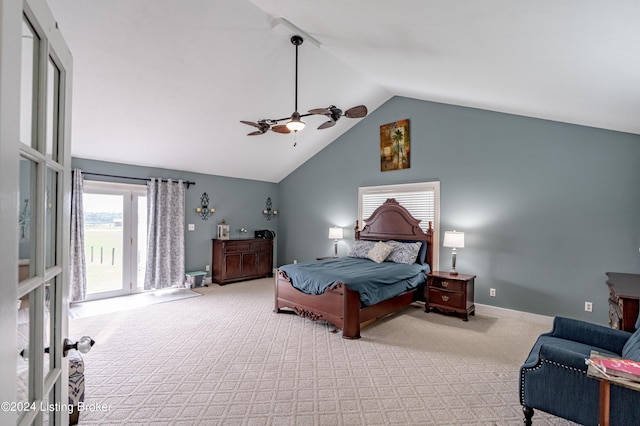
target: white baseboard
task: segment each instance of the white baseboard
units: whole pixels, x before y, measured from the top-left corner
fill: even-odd
[[[512,318],[536,323],[551,326],[553,325],[553,317],[531,313],[492,306],[491,305],[475,304],[476,312],[478,314],[490,316]]]

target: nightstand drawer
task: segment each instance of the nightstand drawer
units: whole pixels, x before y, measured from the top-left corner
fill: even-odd
[[[465,308],[465,304],[464,293],[439,290],[439,289],[431,287],[428,291],[428,300],[427,298],[429,304],[435,304],[453,308],[457,308],[460,309]]]
[[[430,288],[438,288],[453,291],[463,292],[465,287],[465,282],[456,280],[446,279],[432,278],[429,283]]]
[[[440,271],[433,271],[427,275],[427,285],[425,288],[425,312],[429,312],[433,309],[448,312],[452,312],[462,315],[463,321],[468,321],[469,315],[474,315],[475,311],[474,298],[474,283],[475,275],[456,274]]]

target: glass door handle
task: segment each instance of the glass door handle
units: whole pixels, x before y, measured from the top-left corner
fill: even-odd
[[[64,341],[63,350],[63,357],[67,357],[68,351],[73,349],[77,350],[81,353],[84,354],[88,353],[96,342],[92,338],[88,336],[82,336],[77,342],[73,343],[70,339],[66,338]],[[20,356],[22,356],[25,360],[29,358],[29,351],[27,347],[20,352]],[[43,349],[45,353],[49,353],[51,348],[47,347]]]
[[[81,353],[84,354],[88,353],[96,342],[92,338],[88,336],[82,336],[78,341],[74,343],[69,339],[65,337],[63,348],[63,357],[67,356],[68,351],[73,349],[77,350]]]

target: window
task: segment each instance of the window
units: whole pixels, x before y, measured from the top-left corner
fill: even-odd
[[[421,220],[420,227],[426,231],[430,221],[434,230],[433,241],[433,262],[432,269],[436,271],[439,260],[439,207],[440,181],[418,183],[362,187],[358,188],[358,215],[361,225],[365,219],[370,217],[374,210],[390,198],[394,198],[417,219]]]

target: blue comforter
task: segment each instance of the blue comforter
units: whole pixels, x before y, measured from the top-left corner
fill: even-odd
[[[429,265],[413,264],[402,264],[390,262],[376,263],[368,259],[344,257],[327,259],[320,261],[283,265],[279,269],[285,272],[291,280],[293,286],[304,293],[317,295],[324,293],[327,288],[337,281],[345,283],[353,290],[360,293],[360,298],[362,306],[370,306],[405,292],[416,287],[425,281],[426,275],[429,271]]]

